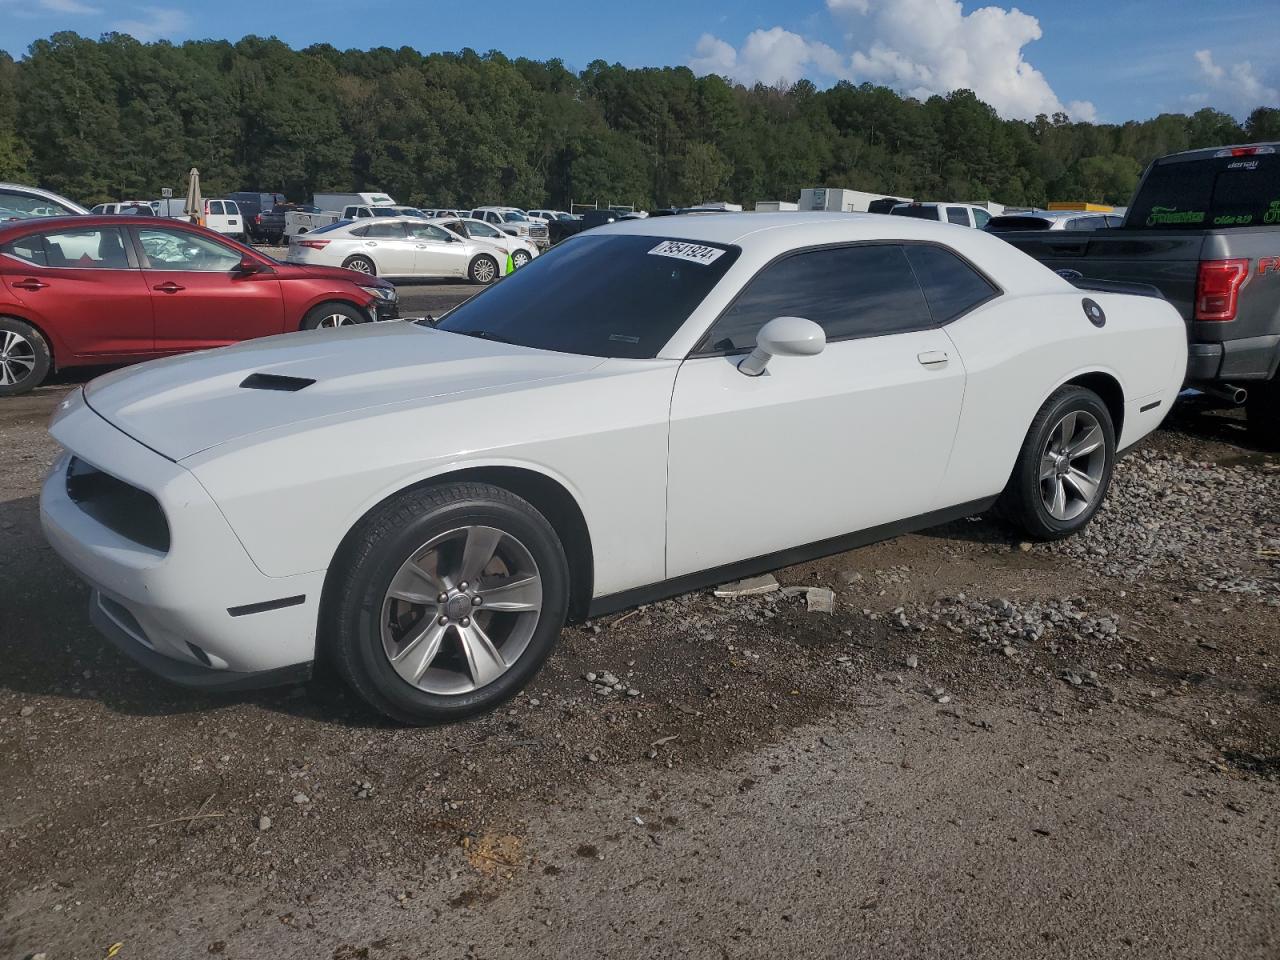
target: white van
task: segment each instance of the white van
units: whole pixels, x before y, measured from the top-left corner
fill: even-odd
[[[203,225],[216,232],[247,242],[247,232],[245,222],[238,205],[235,201],[219,199],[205,199],[203,203]],[[175,197],[151,202],[151,206],[157,216],[181,220],[189,219],[184,210],[186,202],[185,197],[179,198]]]

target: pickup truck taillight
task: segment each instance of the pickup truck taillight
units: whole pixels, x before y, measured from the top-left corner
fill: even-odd
[[[297,240],[296,243],[300,246],[317,250],[322,250],[331,242],[327,240]]]
[[[1200,321],[1232,321],[1236,316],[1239,290],[1248,276],[1250,261],[1246,258],[1200,261],[1198,270],[1195,300],[1194,319]]]

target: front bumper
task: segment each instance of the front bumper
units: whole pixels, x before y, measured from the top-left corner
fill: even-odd
[[[275,579],[264,575],[253,563],[216,504],[189,471],[134,441],[82,404],[57,421],[50,430],[67,451],[56,460],[41,493],[41,520],[47,540],[58,554],[92,588],[91,619],[121,650],[163,677],[188,686],[234,689],[284,682],[306,676],[315,655],[315,635],[324,570]],[[142,545],[88,513],[67,491],[67,465],[72,456],[156,498],[171,530],[168,550]]]
[[[398,298],[392,302],[379,298],[375,298],[366,305],[366,310],[375,321],[385,321],[400,319],[400,311]]]

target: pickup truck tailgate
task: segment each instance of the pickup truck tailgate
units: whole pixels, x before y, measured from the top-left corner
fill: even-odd
[[[1099,232],[1036,231],[1034,235],[1004,234],[1004,239],[1054,270],[1073,270],[1090,279],[1143,283],[1156,286],[1186,321],[1191,322],[1198,268],[1205,240],[1204,235],[1150,231],[1113,230]]]

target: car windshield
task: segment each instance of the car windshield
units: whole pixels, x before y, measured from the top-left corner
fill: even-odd
[[[503,211],[503,217],[508,221],[523,222],[527,222],[527,218],[521,213],[514,211]]]
[[[308,231],[309,234],[321,234],[341,229],[350,226],[354,221],[350,219],[342,219]]]
[[[614,234],[578,237],[563,243],[448,313],[436,325],[438,329],[551,351],[611,358],[654,358],[721,278],[740,253],[737,247],[657,237]]]
[[[1140,186],[1123,226],[1129,228],[1182,229],[1223,228],[1280,223],[1280,154],[1255,154],[1163,163],[1156,163]]]

